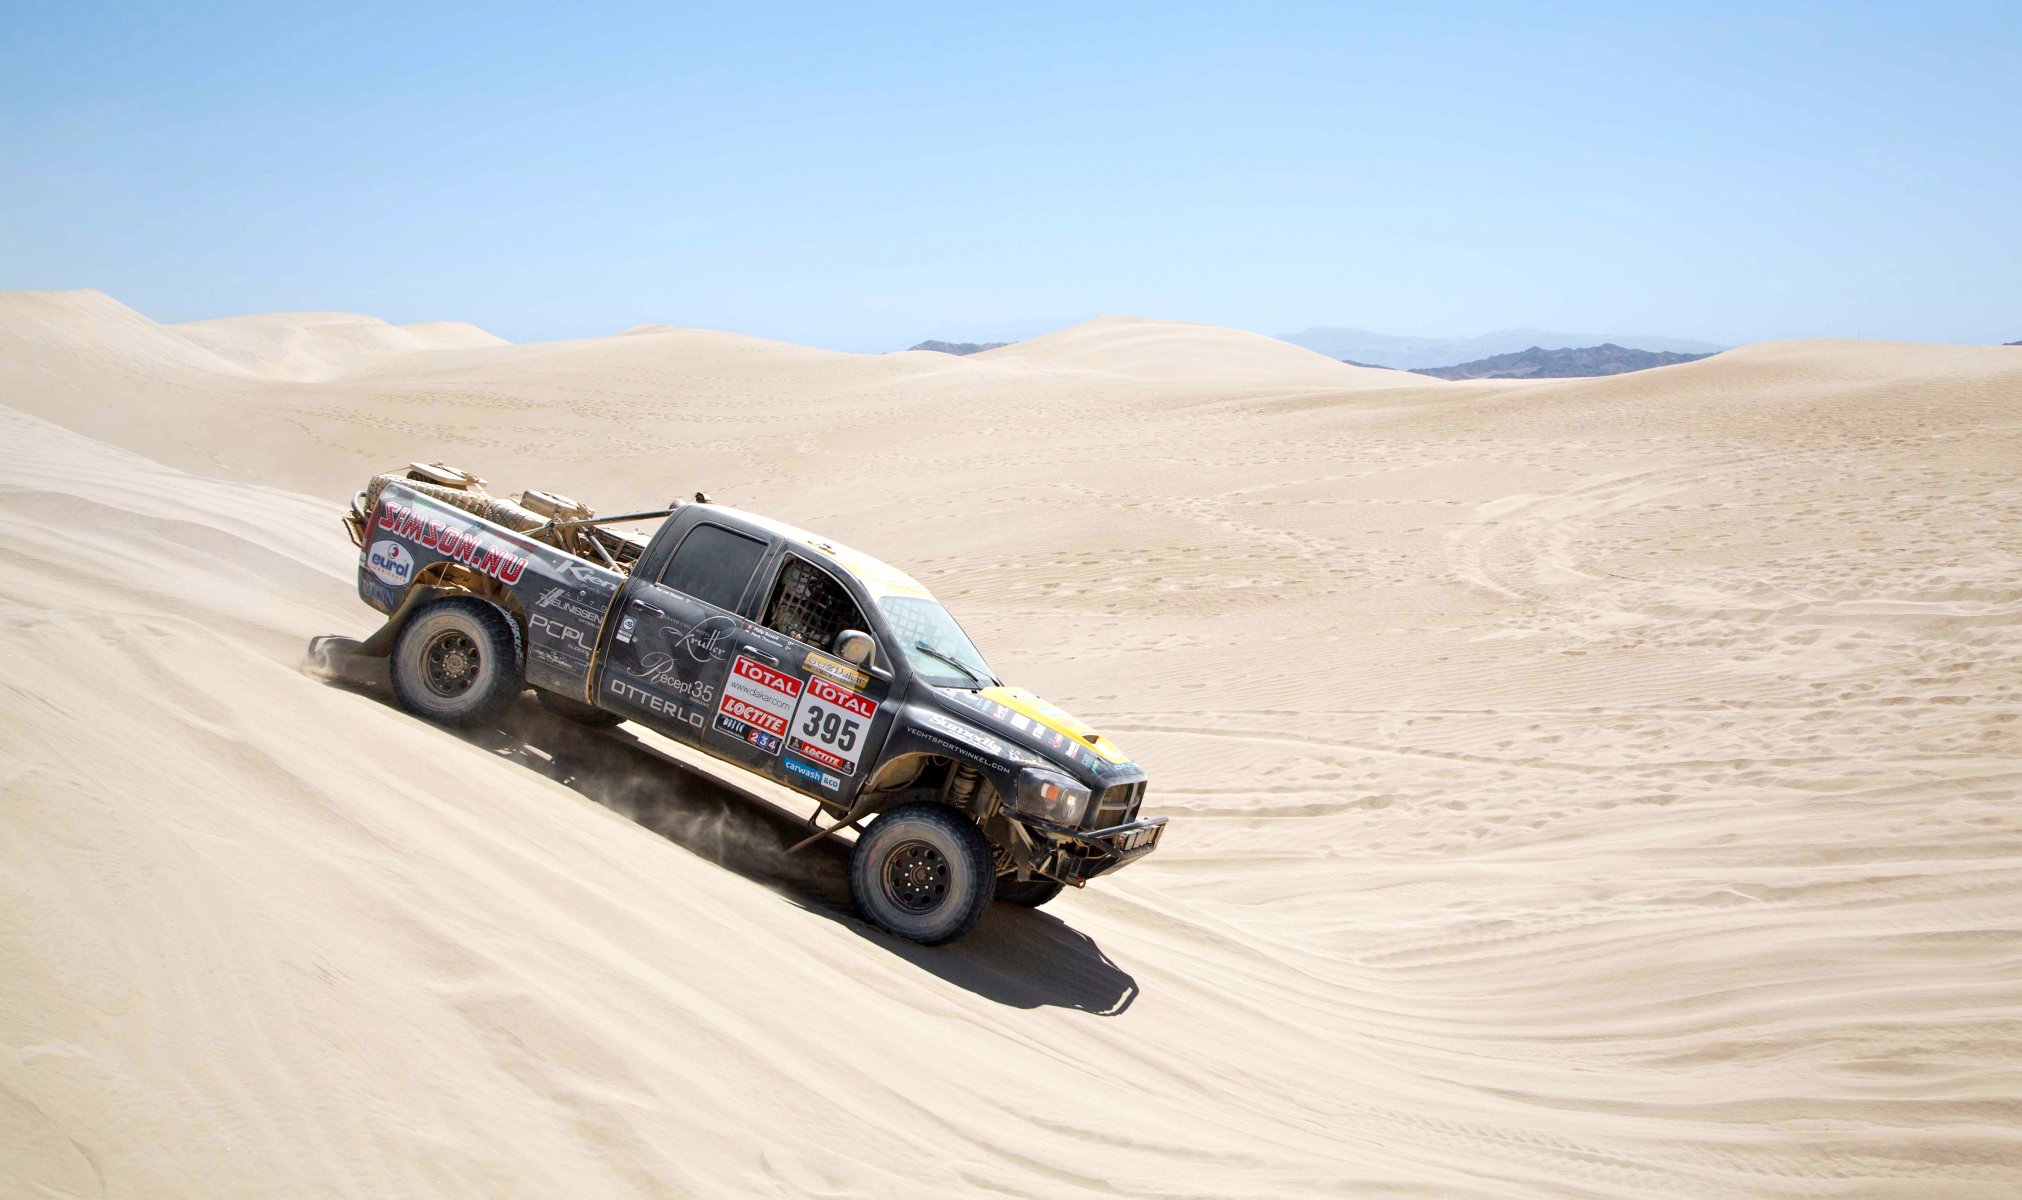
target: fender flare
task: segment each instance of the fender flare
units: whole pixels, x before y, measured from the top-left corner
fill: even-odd
[[[400,605],[380,628],[362,642],[353,653],[363,656],[384,658],[389,657],[401,629],[420,610],[436,600],[456,596],[469,596],[495,603],[490,597],[480,596],[468,589],[451,586],[417,584],[409,588]],[[508,618],[514,615],[507,611]]]

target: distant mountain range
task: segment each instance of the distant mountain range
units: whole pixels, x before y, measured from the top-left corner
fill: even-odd
[[[1416,369],[1413,373],[1451,380],[1507,378],[1559,378],[1605,376],[1699,360],[1710,355],[1701,353],[1655,352],[1606,343],[1594,347],[1549,349],[1533,346],[1518,352],[1492,356],[1454,366]]]
[[[978,343],[974,342],[950,342],[935,340],[927,340],[907,348],[914,351],[930,351],[962,356],[999,348],[1011,343],[1005,342]]]
[[[1530,329],[1508,329],[1473,337],[1436,338],[1392,335],[1351,328],[1313,327],[1297,334],[1281,335],[1282,339],[1337,359],[1364,365],[1379,365],[1405,369],[1442,368],[1536,348],[1598,347],[1602,345],[1693,355],[1712,353],[1727,347],[1694,340],[1642,334],[1582,334]]]

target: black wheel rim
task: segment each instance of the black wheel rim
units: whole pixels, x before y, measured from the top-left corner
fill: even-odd
[[[423,650],[423,681],[430,691],[443,698],[457,698],[468,692],[477,681],[481,667],[481,656],[476,642],[462,630],[450,629],[437,634],[426,643]]]
[[[902,843],[891,851],[885,860],[884,889],[887,898],[902,911],[916,914],[929,912],[939,907],[946,899],[950,888],[950,873],[947,859],[936,847],[923,841],[913,840]]]

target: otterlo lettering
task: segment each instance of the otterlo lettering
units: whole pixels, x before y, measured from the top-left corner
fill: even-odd
[[[686,714],[680,705],[640,688],[616,679],[610,679],[607,690],[613,695],[637,707],[675,719],[691,719],[699,725],[700,714]]]

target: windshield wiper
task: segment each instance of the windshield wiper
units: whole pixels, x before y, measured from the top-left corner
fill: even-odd
[[[915,643],[915,649],[926,653],[935,658],[958,668],[979,684],[989,684],[993,682],[990,678],[962,660],[939,650],[922,640]]]

